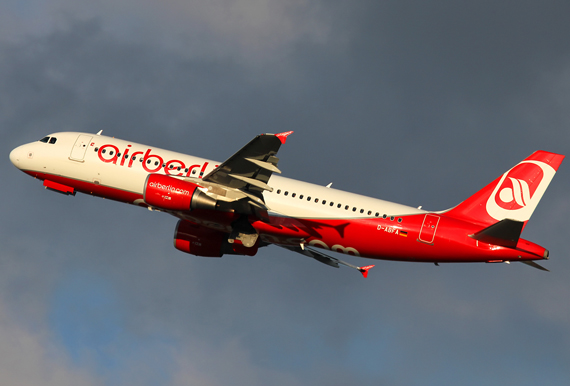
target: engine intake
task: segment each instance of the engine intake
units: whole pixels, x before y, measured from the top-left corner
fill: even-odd
[[[149,174],[146,179],[143,191],[143,196],[144,200],[147,205],[167,210],[182,211],[187,211],[195,209],[217,210],[218,201],[204,193],[199,189],[199,185],[191,182],[160,174]]]

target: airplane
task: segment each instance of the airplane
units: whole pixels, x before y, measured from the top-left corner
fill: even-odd
[[[102,135],[100,131],[96,134],[73,132],[58,132],[11,150],[10,160],[19,169],[42,182],[46,189],[69,195],[79,192],[122,202],[170,214],[179,219],[174,232],[174,247],[180,251],[198,256],[219,257],[225,254],[254,256],[261,247],[273,244],[337,268],[342,265],[357,269],[365,277],[374,265],[356,266],[331,255],[330,251],[371,259],[434,263],[471,262],[502,263],[519,262],[547,271],[534,261],[549,259],[548,249],[519,237],[565,156],[544,151],[535,152],[473,195],[449,210],[429,211],[343,191],[279,176],[277,152],[292,132],[259,135],[222,163]]]

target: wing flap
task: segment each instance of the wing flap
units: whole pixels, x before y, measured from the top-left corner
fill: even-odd
[[[272,163],[251,158],[245,158],[246,160],[251,162],[262,168],[275,173],[281,174],[281,171]],[[275,158],[277,157],[272,157]]]
[[[274,188],[272,188],[265,183],[259,180],[239,175],[229,174],[229,177],[231,177],[244,182],[250,185],[257,187],[262,190],[266,190],[272,192]]]

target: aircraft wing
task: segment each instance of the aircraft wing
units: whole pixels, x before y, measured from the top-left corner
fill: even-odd
[[[246,192],[262,200],[263,200],[263,190],[272,191],[273,189],[267,184],[272,173],[281,173],[277,166],[279,159],[275,156],[281,145],[285,143],[287,136],[294,132],[291,131],[277,134],[263,134],[257,136],[232,156],[212,171],[202,178],[203,181],[209,182]]]
[[[296,246],[274,244],[278,246],[314,259],[320,262],[333,267],[339,268],[341,264],[348,267],[353,268],[357,270],[366,278],[370,269],[374,267],[374,265],[370,265],[362,267],[356,266],[316,250],[303,244]]]

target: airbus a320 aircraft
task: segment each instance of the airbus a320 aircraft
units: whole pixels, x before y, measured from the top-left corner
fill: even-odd
[[[538,150],[460,204],[448,210],[433,212],[376,199],[278,176],[278,150],[292,132],[259,135],[223,163],[208,160],[97,134],[61,132],[18,147],[11,152],[10,159],[16,167],[33,177],[43,181],[44,188],[69,195],[79,192],[115,200],[171,214],[179,219],[174,235],[174,246],[180,251],[199,256],[220,257],[224,254],[255,255],[259,248],[272,244],[297,252],[334,267],[340,264],[357,269],[366,277],[371,265],[357,267],[327,253],[331,251],[374,259],[439,263],[462,262],[521,262],[539,269],[547,270],[534,261],[548,259],[549,250],[519,237],[565,156]]]

